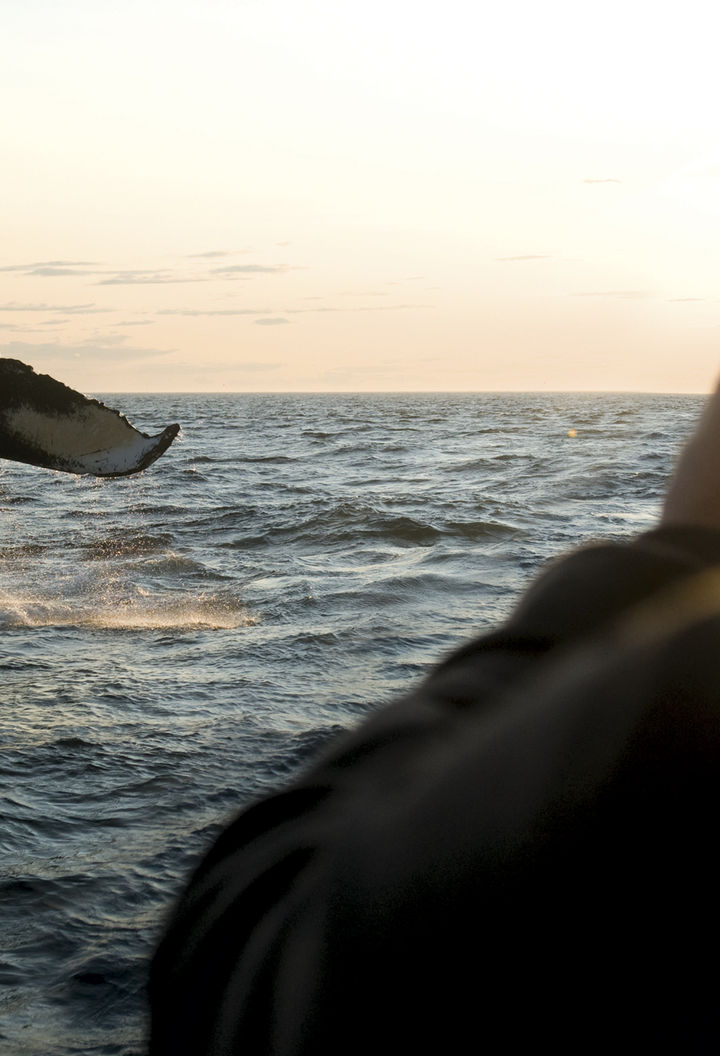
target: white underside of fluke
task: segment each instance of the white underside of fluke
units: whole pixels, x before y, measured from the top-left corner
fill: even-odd
[[[165,450],[177,432],[177,427],[168,437],[169,429],[154,437],[149,437],[138,431],[114,410],[98,404],[89,404],[76,410],[56,414],[39,411],[28,405],[22,405],[5,412],[4,425],[7,431],[45,454],[53,467],[67,472],[105,476],[123,475],[134,472],[148,465]]]

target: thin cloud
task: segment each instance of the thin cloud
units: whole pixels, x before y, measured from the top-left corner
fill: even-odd
[[[399,375],[405,375],[407,371],[407,361],[398,359],[385,361],[381,364],[353,363],[325,368],[321,376],[336,382],[356,377],[367,376],[389,377]]]
[[[115,285],[168,283],[208,281],[206,276],[197,275],[193,276],[177,275],[166,269],[130,269],[102,268],[98,262],[82,261],[58,261],[37,262],[30,264],[4,266],[0,271],[22,273],[28,277],[37,277],[41,278],[103,276],[95,285]]]
[[[46,261],[37,262],[31,265],[32,267],[49,266],[61,266],[65,267],[84,266],[100,266],[103,262],[93,261],[54,260]]]
[[[245,265],[230,265],[220,268],[211,269],[211,274],[221,275],[248,274],[264,274],[283,273],[290,269],[283,265],[270,266],[255,264],[247,264]]]
[[[254,322],[256,325],[271,326],[289,324],[289,320],[282,317],[265,317],[255,319]]]
[[[430,308],[434,306],[426,304],[416,304],[412,303],[410,304],[376,305],[361,306],[343,310],[350,312],[365,312],[388,311],[402,311],[404,310]]]
[[[344,313],[394,311],[433,307],[431,305],[415,304],[375,304],[366,306],[348,307],[320,306],[314,307],[282,308],[284,315],[295,314]],[[262,309],[252,308],[218,309],[160,309],[155,314],[159,316],[213,317],[268,316],[274,310],[268,306]],[[305,298],[316,300],[321,298]]]
[[[230,371],[246,371],[250,372],[273,371],[286,366],[286,362],[280,361],[262,362],[263,361],[240,361],[232,363],[214,363],[210,362],[202,364],[202,374],[203,378],[213,375],[225,375]],[[185,361],[178,364],[178,368],[184,370],[192,370],[198,367],[196,361]]]
[[[96,333],[81,340],[81,345],[88,347],[96,347],[98,344],[103,347],[110,346],[117,346],[121,345],[125,346],[129,339],[128,335],[116,333],[108,333],[102,334],[96,331]]]
[[[275,363],[267,363],[248,361],[250,362],[241,362],[233,365],[231,369],[238,369],[247,372],[255,372],[257,373],[274,371],[280,369],[284,364],[279,362]],[[223,372],[228,369],[223,365],[222,370]]]
[[[57,277],[74,276],[76,277],[101,274],[104,272],[93,269],[88,270],[75,267],[52,265],[35,266],[30,270],[25,272],[26,276]]]
[[[37,342],[13,341],[0,345],[0,355],[18,359],[31,363],[38,360],[66,360],[70,357],[79,357],[108,356],[114,359],[131,360],[165,356],[172,353],[175,349],[161,349],[127,345],[109,338],[97,340],[90,339],[81,344],[68,344],[57,342]]]
[[[180,276],[164,271],[156,271],[140,269],[135,270],[119,271],[112,273],[110,277],[99,281],[96,285],[106,286],[125,285],[144,285],[173,284],[204,282],[209,281],[205,276]]]
[[[703,302],[706,298],[696,297],[682,297],[680,298],[669,298],[667,299],[669,303]]]
[[[522,255],[502,257],[494,258],[500,262],[511,262],[536,260],[551,259],[551,255],[547,254],[526,254]]]
[[[47,312],[67,314],[97,314],[107,312],[111,309],[99,308],[93,303],[70,305],[57,305],[42,303],[7,302],[0,305],[0,312]]]
[[[232,255],[230,251],[212,250],[214,251],[208,251],[187,255],[187,259],[209,259],[226,257]]]
[[[16,264],[0,267],[0,272],[21,273],[29,277],[37,277],[41,278],[99,276],[99,281],[94,285],[122,285],[184,283],[209,281],[207,274],[182,274],[163,268],[122,269],[103,267],[100,262],[84,261],[55,260],[35,262],[28,264]],[[193,255],[197,258],[201,257],[212,258],[228,255],[225,251],[212,251],[205,254]]]
[[[588,184],[602,184],[613,183],[618,184],[622,183],[622,180],[615,178],[587,178],[583,180],[583,183]]]
[[[25,272],[29,274],[42,274],[38,269],[73,269],[81,267],[97,267],[101,266],[101,262],[89,261],[53,260],[54,261],[44,261],[29,263],[0,266],[0,272]],[[75,270],[70,270],[62,273],[67,274],[78,274]]]
[[[641,290],[605,290],[601,291],[583,291],[570,294],[570,296],[583,297],[610,297],[626,299],[633,299],[646,298],[652,296],[651,291]]]
[[[430,308],[434,306],[426,304],[379,304],[377,305],[372,305],[352,307],[337,307],[327,306],[287,309],[285,310],[286,314],[334,313],[380,312]]]
[[[190,317],[223,316],[266,315],[272,310],[268,308],[260,309],[210,309],[206,310],[198,309],[162,309],[157,311],[156,315],[176,315]]]
[[[364,297],[371,296],[384,297],[388,295],[386,290],[364,290],[360,291],[350,290],[340,291],[339,296],[351,296]]]

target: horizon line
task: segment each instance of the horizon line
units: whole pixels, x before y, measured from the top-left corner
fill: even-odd
[[[667,395],[709,396],[713,390],[619,389],[466,389],[370,389],[366,390],[290,389],[286,390],[248,389],[225,389],[215,390],[193,389],[174,390],[158,389],[133,390],[129,389],[104,389],[90,390],[105,395],[165,395],[169,396],[192,395],[275,395],[279,396],[300,395],[326,396],[415,395],[584,395]]]

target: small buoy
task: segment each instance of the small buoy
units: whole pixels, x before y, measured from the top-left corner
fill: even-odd
[[[573,438],[577,436],[576,429],[572,428],[570,429],[569,429],[567,434],[569,438]]]

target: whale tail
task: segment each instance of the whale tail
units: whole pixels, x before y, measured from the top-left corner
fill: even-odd
[[[179,424],[168,425],[159,435],[150,436],[134,428],[123,415],[98,401],[84,396],[47,375],[36,374],[32,367],[14,359],[0,358],[0,457],[65,472],[110,477],[128,475],[146,469],[168,448],[180,430]]]

